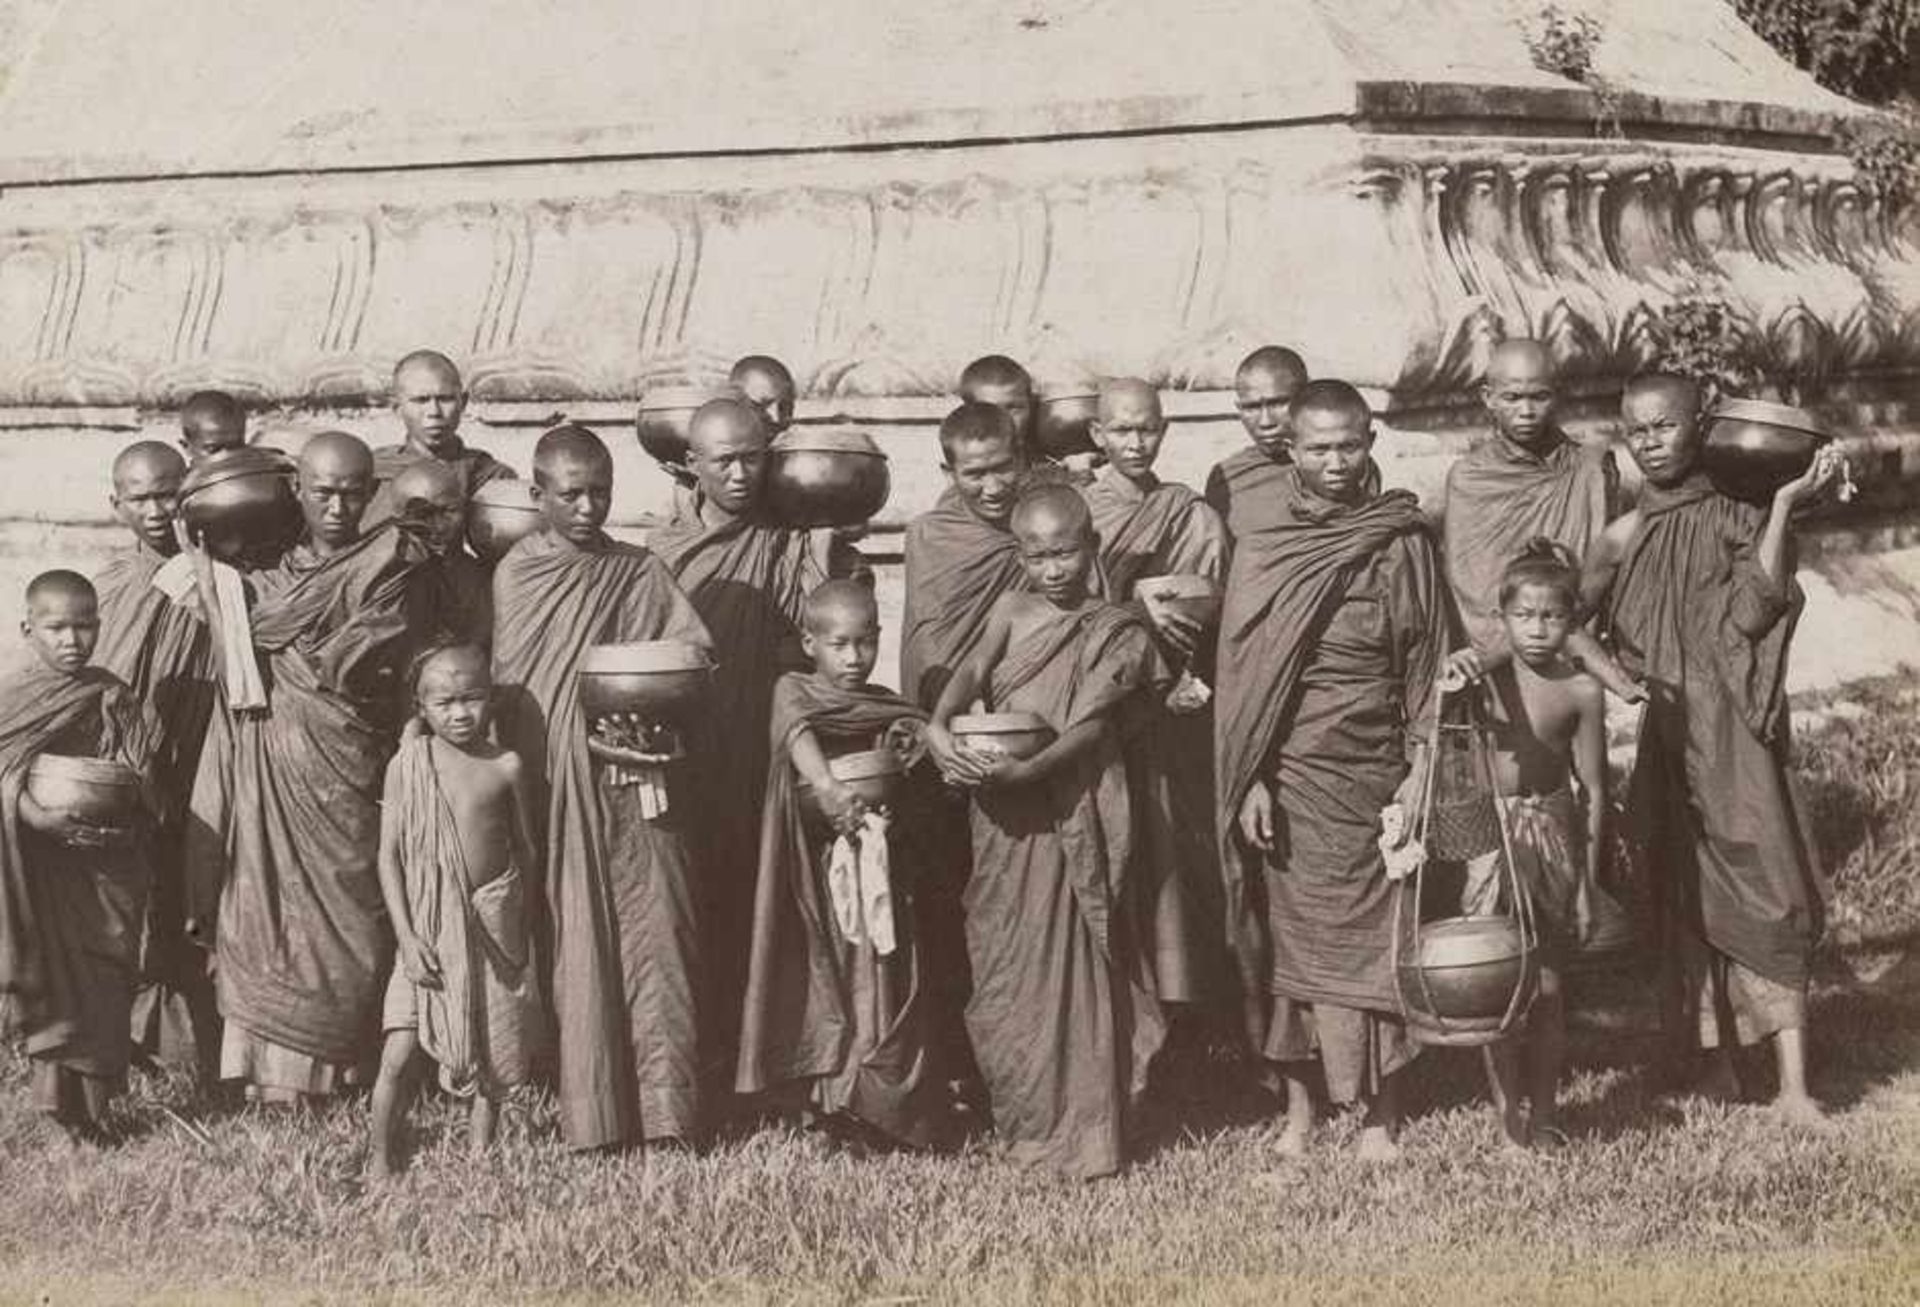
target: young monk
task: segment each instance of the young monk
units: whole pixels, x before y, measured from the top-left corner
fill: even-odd
[[[1147,728],[1133,738],[1129,759],[1140,809],[1139,912],[1161,1002],[1194,1004],[1221,1000],[1226,983],[1218,845],[1213,834],[1215,798],[1212,782],[1212,716],[1204,700],[1173,697],[1156,702]],[[1138,378],[1103,381],[1092,435],[1107,457],[1107,466],[1083,492],[1100,545],[1098,559],[1111,598],[1141,604],[1168,667],[1191,668],[1203,634],[1198,623],[1165,605],[1142,579],[1176,575],[1199,576],[1218,587],[1225,579],[1226,543],[1220,519],[1191,488],[1159,480],[1153,470],[1167,430],[1158,392]]]
[[[380,899],[377,865],[381,780],[402,710],[401,673],[412,652],[416,574],[428,556],[414,537],[390,527],[363,535],[358,524],[373,489],[373,458],[365,445],[349,434],[326,431],[302,448],[296,481],[305,534],[277,565],[253,573],[250,624],[271,699],[265,712],[224,711],[211,731],[196,778],[187,846],[190,935],[213,942],[223,1033],[221,1075],[245,1081],[250,1098],[294,1104],[325,1096],[355,1082],[378,1043],[379,1008],[393,943]]]
[[[793,420],[797,393],[796,383],[789,369],[779,360],[767,355],[749,355],[738,360],[730,371],[728,380],[750,404],[760,410],[771,437],[776,437],[788,429]]]
[[[201,390],[190,395],[180,410],[181,444],[189,460],[196,462],[211,454],[240,447],[246,443],[246,421],[244,408],[230,395],[219,390]]]
[[[123,450],[113,464],[110,503],[133,541],[109,560],[97,578],[100,624],[95,664],[123,681],[153,711],[158,723],[153,779],[157,808],[148,857],[154,878],[141,943],[140,981],[134,1000],[132,1035],[137,1055],[195,1070],[211,1081],[218,1067],[219,1020],[204,952],[184,937],[185,886],[182,859],[188,804],[214,701],[216,674],[207,626],[153,585],[156,573],[177,551],[175,508],[186,463],[178,451],[158,441],[142,441]]]
[[[803,1085],[815,1111],[849,1117],[899,1143],[926,1148],[942,1138],[947,1098],[922,994],[914,877],[926,853],[925,796],[909,796],[878,830],[864,800],[830,772],[828,758],[886,746],[915,757],[924,711],[868,681],[878,653],[880,622],[872,590],[853,580],[833,580],[819,586],[807,598],[803,643],[814,670],[782,676],[773,695],[772,744],[737,1089],[745,1094]],[[833,868],[832,848],[848,835],[861,846],[878,839],[889,852],[889,882],[878,887]],[[797,790],[804,784],[831,826],[823,831],[809,828]]]
[[[533,955],[529,896],[539,877],[530,780],[518,755],[489,739],[492,688],[487,652],[477,644],[449,644],[426,651],[415,663],[415,699],[427,733],[406,739],[386,769],[380,852],[381,891],[396,937],[397,963],[388,984],[383,1012],[384,1048],[373,1096],[369,1172],[382,1178],[398,1171],[405,1113],[420,1052],[437,1065],[447,1092],[471,1096],[469,1149],[478,1156],[491,1146],[504,1093],[530,1079],[544,1037],[544,1015]]]
[[[1535,538],[1547,538],[1583,557],[1619,512],[1618,476],[1611,450],[1603,444],[1582,445],[1566,436],[1552,419],[1558,396],[1550,355],[1538,340],[1507,339],[1493,350],[1481,396],[1493,423],[1489,436],[1449,468],[1445,489],[1443,557],[1451,590],[1471,647],[1458,658],[1461,670],[1472,678],[1511,657],[1502,615],[1490,606],[1508,562]],[[1644,698],[1643,689],[1628,679],[1582,623],[1569,633],[1568,655],[1599,677],[1603,685],[1632,703]]]
[[[567,424],[542,435],[534,454],[534,490],[543,525],[508,552],[495,571],[494,679],[499,688],[500,738],[527,767],[544,820],[547,931],[558,1042],[558,1100],[562,1139],[575,1150],[695,1140],[700,1136],[701,947],[695,901],[698,886],[688,830],[694,804],[712,800],[688,787],[681,769],[662,759],[625,758],[637,767],[666,768],[667,811],[650,816],[638,785],[614,784],[622,759],[590,748],[590,729],[576,691],[576,673],[587,649],[601,643],[672,640],[711,649],[708,631],[661,561],[645,549],[612,540],[601,530],[611,507],[613,459],[594,432]]]
[[[1149,632],[1129,607],[1102,602],[1091,592],[1098,546],[1085,503],[1070,486],[1044,486],[1024,494],[1010,519],[1032,590],[1008,593],[995,603],[984,638],[943,691],[927,730],[928,748],[950,780],[975,788],[972,835],[975,870],[965,892],[966,934],[975,985],[966,1020],[991,1101],[995,1127],[1016,1159],[1082,1179],[1111,1174],[1123,1166],[1130,1104],[1141,1091],[1164,1030],[1131,920],[1132,817],[1123,752],[1125,729],[1140,706],[1152,656]],[[1036,712],[1054,728],[1055,740],[1026,760],[980,752],[950,735],[950,722],[983,695],[992,710]]]
[[[1037,403],[1035,387],[1031,376],[1023,366],[1007,356],[995,354],[976,358],[964,368],[958,381],[957,392],[962,403],[981,403],[1001,409],[1011,421],[1023,459],[1030,463],[1037,461],[1036,432]]]
[[[1379,489],[1370,410],[1358,391],[1343,381],[1321,380],[1304,386],[1289,409],[1289,466],[1279,475],[1273,519],[1237,539],[1224,600],[1216,688],[1216,755],[1230,911],[1245,913],[1246,889],[1235,880],[1250,864],[1263,874],[1272,1012],[1263,1049],[1288,1080],[1287,1120],[1278,1145],[1283,1155],[1299,1155],[1309,1144],[1315,1120],[1307,1073],[1317,1054],[1331,1099],[1364,1107],[1360,1155],[1371,1161],[1397,1157],[1398,1074],[1418,1052],[1402,1023],[1391,969],[1392,893],[1378,842],[1388,804],[1410,808],[1420,791],[1419,740],[1406,724],[1426,720],[1450,621],[1435,552],[1414,495]],[[1234,941],[1243,954],[1256,941],[1244,934]]]
[[[1567,1142],[1558,1127],[1557,1088],[1567,1042],[1560,970],[1566,954],[1589,930],[1596,906],[1590,866],[1594,851],[1606,848],[1607,785],[1605,704],[1602,686],[1567,657],[1566,646],[1580,614],[1578,565],[1565,546],[1541,537],[1509,563],[1495,596],[1511,658],[1481,683],[1495,746],[1495,768],[1516,876],[1531,896],[1542,948],[1538,990],[1526,1021],[1524,1099],[1520,1048],[1509,1039],[1490,1051],[1494,1095],[1507,1138],[1517,1146],[1554,1147]],[[1472,915],[1504,911],[1499,876],[1500,850],[1469,863],[1462,911]],[[1460,689],[1464,678],[1455,678],[1445,688]]]
[[[828,579],[865,571],[859,554],[828,529],[797,529],[775,524],[762,512],[769,432],[760,410],[740,399],[721,397],[700,407],[690,422],[688,465],[696,478],[695,513],[651,532],[648,545],[666,564],[724,654],[716,672],[711,703],[690,743],[694,783],[703,799],[696,811],[704,880],[714,1062],[723,1084],[732,1080],[749,949],[753,887],[758,861],[758,827],[768,771],[768,725],[774,681],[805,664],[799,636],[805,594]]]
[[[374,450],[377,492],[364,517],[367,530],[393,517],[398,509],[391,490],[391,479],[408,463],[434,459],[457,472],[463,500],[488,481],[514,478],[514,471],[485,452],[466,445],[458,430],[469,399],[457,366],[443,354],[430,350],[417,350],[403,357],[395,367],[392,382],[392,407],[406,429],[404,442]]]
[[[1291,349],[1270,345],[1254,350],[1240,364],[1235,375],[1235,405],[1251,443],[1221,460],[1209,473],[1203,495],[1224,523],[1230,540],[1272,518],[1274,490],[1283,480],[1282,471],[1290,459],[1286,446],[1288,410],[1293,398],[1310,379],[1302,358]]]
[[[0,673],[0,1001],[6,1033],[24,1038],[35,1104],[81,1142],[96,1136],[107,1102],[123,1081],[130,1052],[129,1021],[141,924],[147,898],[147,869],[135,824],[102,827],[75,813],[42,808],[27,789],[27,775],[36,755],[47,754],[112,759],[143,773],[149,762],[153,728],[138,698],[116,677],[89,664],[99,630],[95,593],[85,578],[66,570],[39,574],[27,587],[23,647]]]
[[[455,467],[437,460],[418,460],[403,467],[385,487],[398,522],[424,545],[430,557],[418,575],[420,591],[415,610],[423,635],[415,640],[420,648],[434,638],[485,645],[492,639],[491,577],[487,566],[465,550],[466,495]]]
[[[1622,663],[1650,687],[1626,811],[1635,835],[1661,863],[1673,946],[1681,956],[1701,1047],[1709,1052],[1705,1091],[1729,1096],[1739,1090],[1727,1046],[1773,1038],[1779,1077],[1775,1108],[1790,1121],[1813,1121],[1821,1113],[1806,1084],[1807,991],[1813,947],[1821,932],[1822,894],[1816,856],[1790,780],[1785,671],[1789,645],[1803,598],[1795,579],[1792,517],[1833,485],[1845,462],[1832,442],[1822,447],[1803,474],[1780,487],[1766,508],[1721,495],[1700,467],[1702,395],[1694,382],[1652,374],[1631,380],[1621,401],[1626,443],[1646,482],[1636,508],[1607,528],[1589,559],[1584,583],[1590,600],[1601,598]]]

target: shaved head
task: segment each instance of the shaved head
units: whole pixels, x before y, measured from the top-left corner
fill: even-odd
[[[464,529],[466,499],[462,479],[451,464],[424,458],[411,461],[393,476],[389,484],[389,493],[398,518],[420,529],[435,552],[444,554],[457,549]]]
[[[1653,372],[1638,374],[1628,380],[1623,390],[1623,402],[1642,397],[1656,396],[1689,412],[1698,413],[1705,405],[1705,389],[1698,381],[1675,374]]]
[[[491,680],[490,658],[484,646],[473,642],[450,642],[433,646],[421,653],[412,664],[410,682],[417,690],[433,672],[442,674],[458,671],[486,682]]]
[[[758,503],[765,480],[769,443],[773,434],[760,409],[742,398],[722,397],[708,401],[695,412],[689,424],[687,465],[706,504],[735,517],[747,513]]]
[[[298,496],[309,541],[319,551],[333,552],[352,544],[359,536],[359,522],[371,498],[374,480],[372,455],[366,444],[351,434],[327,430],[312,437],[301,450],[298,462]]]
[[[173,447],[158,441],[139,441],[128,446],[117,455],[112,466],[112,479],[117,491],[132,478],[170,478],[177,483],[185,474],[187,466],[184,456]]]
[[[1552,381],[1554,372],[1551,356],[1544,343],[1532,338],[1510,338],[1496,345],[1490,357],[1487,369],[1487,382],[1514,377],[1540,377]]]
[[[569,423],[551,429],[542,435],[536,445],[533,456],[533,477],[537,485],[548,485],[557,467],[566,464],[606,470],[610,475],[613,463],[607,447],[597,435],[586,427]]]
[[[1306,415],[1339,416],[1362,425],[1371,424],[1372,412],[1370,406],[1356,388],[1346,381],[1334,379],[1311,381],[1296,395],[1290,406],[1290,417],[1297,426]]]
[[[25,593],[26,603],[30,610],[45,605],[57,603],[81,603],[92,605],[97,603],[96,591],[90,581],[80,573],[65,569],[55,569],[40,573],[30,581]]]
[[[450,382],[457,391],[460,387],[462,379],[459,369],[450,358],[440,352],[428,349],[421,349],[408,353],[394,366],[393,383],[396,393],[402,388],[403,383],[410,375]]]
[[[690,450],[697,451],[703,447],[711,449],[717,442],[731,442],[736,440],[757,441],[763,446],[771,439],[771,433],[761,410],[745,399],[723,396],[705,402],[695,413],[690,421],[687,438]]]
[[[1276,345],[1267,345],[1254,350],[1241,361],[1236,370],[1236,387],[1244,380],[1259,377],[1277,378],[1288,382],[1290,390],[1296,390],[1310,379],[1308,370],[1301,356],[1294,350]]]
[[[190,395],[180,410],[182,442],[191,456],[196,459],[220,450],[239,447],[245,443],[245,410],[231,394],[216,390],[201,390]]]
[[[837,620],[857,621],[868,627],[877,628],[879,623],[877,599],[870,587],[852,579],[836,579],[825,582],[808,593],[805,602],[804,621],[806,630],[819,634]]]
[[[736,362],[728,375],[730,384],[738,389],[743,397],[760,411],[772,434],[777,435],[792,423],[797,392],[795,380],[786,366],[777,359],[766,355],[749,355]]]
[[[420,459],[410,462],[392,477],[390,484],[395,501],[403,505],[415,499],[441,504],[451,503],[458,504],[464,499],[464,489],[460,475],[453,467],[436,461]]]
[[[977,358],[963,369],[958,382],[958,392],[965,398],[974,398],[974,392],[983,387],[1023,387],[1031,394],[1033,386],[1032,377],[1023,366],[1008,356],[995,354]]]
[[[956,451],[961,445],[1005,442],[1017,449],[1017,432],[1014,422],[1005,410],[995,405],[978,402],[965,402],[953,409],[942,422],[939,429],[939,437],[944,459],[949,466],[953,465]]]
[[[297,462],[302,479],[323,475],[333,475],[362,478],[371,481],[373,473],[373,461],[371,451],[363,441],[349,433],[338,431],[326,431],[315,434],[302,448]]]
[[[1033,487],[1022,494],[1013,508],[1010,525],[1016,536],[1052,532],[1089,536],[1093,534],[1092,513],[1080,492],[1070,485],[1047,483]]]
[[[1118,411],[1140,409],[1148,410],[1155,421],[1164,421],[1159,390],[1140,378],[1120,377],[1103,380],[1098,387],[1098,410],[1100,422],[1111,422]]]

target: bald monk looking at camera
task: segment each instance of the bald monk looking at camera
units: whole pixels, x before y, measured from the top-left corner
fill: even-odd
[[[1290,403],[1310,380],[1302,358],[1291,349],[1269,345],[1255,350],[1240,363],[1235,376],[1235,407],[1251,443],[1221,460],[1209,473],[1204,493],[1208,503],[1222,519],[1231,540],[1272,517],[1276,490],[1291,459],[1287,446]]]
[[[400,445],[384,446],[374,452],[377,492],[364,520],[368,529],[394,516],[398,508],[391,491],[391,479],[407,464],[430,459],[451,467],[458,476],[463,497],[470,497],[479,486],[495,480],[515,478],[514,471],[485,452],[466,445],[459,430],[469,398],[457,366],[442,353],[421,349],[403,357],[395,368],[392,384],[392,407],[405,428],[406,438]]]

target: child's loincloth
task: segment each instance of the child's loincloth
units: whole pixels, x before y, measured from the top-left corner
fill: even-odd
[[[1546,795],[1502,796],[1499,800],[1518,879],[1532,900],[1543,953],[1550,964],[1563,958],[1582,941],[1581,890],[1588,878],[1587,853],[1580,807],[1570,786]],[[1508,912],[1500,874],[1502,851],[1497,848],[1466,863],[1466,879],[1461,898],[1461,911],[1469,916]]]

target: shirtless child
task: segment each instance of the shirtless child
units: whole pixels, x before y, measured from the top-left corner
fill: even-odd
[[[1143,710],[1152,647],[1150,633],[1131,607],[1105,603],[1091,594],[1098,544],[1085,501],[1069,486],[1029,489],[1013,510],[1011,526],[1032,591],[1008,592],[994,603],[983,639],[941,692],[927,731],[928,748],[949,780],[975,790],[972,820],[974,870],[965,890],[966,935],[975,988],[965,1017],[990,1098],[995,1127],[1015,1159],[1081,1179],[1111,1174],[1124,1164],[1128,1117],[1164,1031],[1130,916],[1133,825],[1124,753],[1123,722]],[[980,751],[952,735],[950,727],[981,696],[993,711],[1037,714],[1053,729],[1053,741],[1027,759]]]
[[[503,1094],[527,1080],[543,1044],[544,1020],[531,954],[528,885],[537,875],[530,788],[519,757],[489,739],[492,687],[486,652],[477,644],[454,644],[427,651],[416,666],[416,701],[429,733],[405,740],[385,773],[379,866],[381,888],[397,941],[397,962],[388,986],[383,1013],[384,1047],[373,1099],[370,1174],[383,1177],[397,1172],[405,1112],[421,1050],[439,1066],[442,1086],[455,1095],[471,1095],[470,1148],[478,1156],[491,1145]]]
[[[1580,612],[1578,566],[1564,546],[1539,538],[1506,566],[1496,601],[1511,659],[1491,671],[1481,685],[1495,739],[1495,765],[1517,877],[1531,896],[1542,936],[1540,984],[1525,1029],[1525,1084],[1521,1085],[1521,1050],[1508,1040],[1490,1050],[1491,1084],[1507,1138],[1516,1145],[1551,1146],[1565,1142],[1557,1126],[1556,1093],[1565,1051],[1565,1019],[1560,970],[1566,950],[1584,938],[1593,915],[1588,861],[1603,843],[1607,794],[1604,693],[1599,681],[1573,664],[1565,649]],[[1469,862],[1462,911],[1471,914],[1500,911],[1499,850]],[[1522,1114],[1522,1088],[1530,1101],[1530,1113]],[[1577,778],[1580,794],[1576,799],[1569,777]]]

